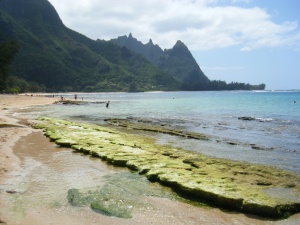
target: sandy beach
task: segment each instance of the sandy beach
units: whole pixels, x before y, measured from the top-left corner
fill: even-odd
[[[240,213],[224,212],[218,209],[212,209],[196,207],[186,204],[165,199],[151,198],[146,200],[156,207],[154,207],[138,214],[131,219],[125,219],[113,218],[100,214],[91,211],[86,208],[73,208],[66,205],[63,210],[58,210],[54,207],[50,208],[45,206],[29,209],[22,213],[22,217],[17,220],[9,211],[11,206],[8,200],[8,196],[16,189],[17,185],[14,179],[22,174],[27,172],[28,167],[24,166],[26,163],[21,155],[24,154],[30,154],[42,165],[49,162],[43,159],[37,158],[41,151],[49,150],[49,154],[54,152],[54,146],[44,137],[40,131],[35,130],[31,127],[29,122],[21,118],[14,118],[13,114],[14,110],[35,105],[53,104],[58,98],[28,95],[0,95],[0,185],[2,185],[0,189],[0,224],[299,224],[300,217],[299,213],[286,220],[274,221],[258,218]],[[87,168],[96,167],[98,171],[113,171],[117,169],[93,161],[88,158],[84,158]],[[64,165],[62,161],[57,162],[63,165],[56,165],[58,174]],[[18,154],[13,151],[17,145],[20,150]],[[63,152],[69,150],[60,149],[60,154],[70,154]],[[83,157],[70,155],[69,157]],[[30,147],[26,145],[26,143],[30,143]],[[50,178],[48,182],[52,182]],[[38,198],[37,201],[42,201]]]
[[[0,183],[2,183],[8,178],[9,174],[19,166],[20,162],[19,158],[13,153],[13,147],[19,139],[33,132],[33,130],[29,125],[23,124],[19,119],[13,118],[11,114],[12,110],[35,105],[42,105],[55,103],[56,99],[43,96],[43,95],[40,96],[28,94],[29,95],[4,95],[0,94],[0,130],[1,128],[0,137]],[[0,205],[0,223],[6,223],[3,219],[3,215],[2,211],[5,206],[1,200]]]
[[[5,174],[11,171],[18,163],[18,159],[12,152],[12,148],[16,142],[18,140],[22,137],[34,131],[31,127],[24,124],[20,124],[19,120],[11,116],[11,110],[36,105],[42,105],[55,103],[54,102],[58,99],[46,97],[42,95],[40,96],[28,94],[29,95],[0,95],[0,124],[1,128],[0,143],[0,181],[5,178]]]

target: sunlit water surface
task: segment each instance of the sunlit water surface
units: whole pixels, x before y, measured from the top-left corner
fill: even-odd
[[[211,135],[210,141],[198,141],[163,135],[157,137],[160,143],[171,143],[176,146],[212,156],[240,160],[262,164],[271,165],[284,169],[300,173],[300,92],[292,91],[282,91],[278,92],[264,91],[257,92],[251,91],[236,91],[222,92],[169,92],[135,93],[105,93],[77,94],[79,101],[83,100],[94,103],[79,105],[53,105],[40,107],[29,115],[33,117],[45,115],[55,117],[92,123],[103,124],[105,118],[129,118],[150,120],[154,124],[167,124],[174,128]],[[240,120],[239,117],[250,117],[254,119],[250,121]],[[66,94],[62,96],[68,99],[74,99],[74,95]],[[110,100],[110,106],[106,109],[104,102]],[[228,145],[227,142],[240,143],[237,145]],[[252,149],[251,145],[259,146],[259,149]]]

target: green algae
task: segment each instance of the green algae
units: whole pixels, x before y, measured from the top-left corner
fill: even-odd
[[[126,203],[125,202],[125,207],[123,202],[116,202],[111,200],[113,199],[108,199],[105,201],[93,202],[91,203],[91,207],[94,211],[103,213],[109,216],[113,216],[123,218],[132,218],[131,213],[131,209],[126,207]]]
[[[114,165],[127,167],[140,173],[145,175],[150,181],[156,181],[164,185],[172,188],[173,190],[187,198],[199,201],[204,201],[212,205],[268,217],[280,218],[287,217],[292,214],[300,211],[300,176],[295,174],[270,167],[223,159],[213,158],[165,145],[156,144],[154,139],[140,135],[123,132],[108,128],[95,125],[83,124],[62,120],[50,118],[42,118],[34,124],[34,127],[44,130],[46,136],[59,145],[69,147],[75,150],[98,157]],[[107,204],[97,203],[92,204],[95,209],[103,208],[103,212],[108,208]],[[287,190],[284,195],[279,194],[277,195],[271,194],[270,190],[275,188],[278,190]],[[152,130],[156,130],[155,126]]]
[[[152,206],[143,199],[148,196],[162,197],[172,199],[176,197],[171,193],[156,185],[149,185],[149,181],[139,175],[128,172],[123,172],[106,176],[104,181],[104,185],[100,187],[90,188],[81,190],[75,189],[70,189],[67,196],[69,204],[79,207],[85,206],[89,206],[96,212],[110,216],[122,218],[131,218],[133,210],[138,209],[138,210],[151,208]]]

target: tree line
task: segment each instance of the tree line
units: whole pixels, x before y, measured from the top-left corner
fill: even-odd
[[[252,85],[248,83],[242,83],[236,82],[226,83],[225,81],[217,80],[210,80],[212,81],[197,83],[183,83],[181,87],[182,90],[191,91],[213,91],[232,90],[264,90],[266,86],[264,83],[257,85]]]
[[[15,57],[19,51],[20,47],[20,46],[16,40],[12,39],[7,39],[0,42],[0,91],[3,93],[14,93],[37,92],[45,92],[46,90],[45,86],[41,85],[36,82],[29,82],[22,78],[21,78],[11,75],[11,69],[10,67]]]

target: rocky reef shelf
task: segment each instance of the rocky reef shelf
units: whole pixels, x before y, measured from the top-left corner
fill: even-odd
[[[48,137],[58,145],[71,148],[100,158],[114,165],[126,167],[146,176],[150,181],[157,182],[169,187],[179,194],[187,198],[195,201],[204,202],[210,205],[271,218],[285,218],[295,213],[300,212],[300,175],[270,167],[225,159],[214,158],[166,145],[158,145],[153,138],[121,131],[107,127],[90,124],[86,124],[52,118],[43,117],[33,123],[33,127],[43,130],[46,136]],[[206,139],[206,137],[201,137],[201,139]]]

